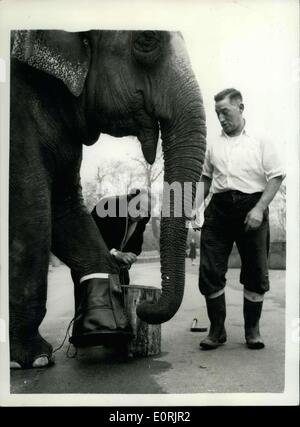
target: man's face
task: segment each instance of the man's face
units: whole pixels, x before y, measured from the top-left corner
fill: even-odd
[[[243,109],[243,105],[240,101],[236,100],[230,101],[229,97],[227,97],[222,100],[216,102],[215,106],[215,110],[221,125],[225,133],[229,135],[234,133],[238,129],[240,128],[243,122],[243,116],[242,118]]]

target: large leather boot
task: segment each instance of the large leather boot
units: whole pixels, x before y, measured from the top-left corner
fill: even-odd
[[[122,291],[119,285],[118,275],[109,275],[109,278],[92,278],[75,285],[75,317],[73,327],[72,335],[69,340],[75,347],[84,347],[101,345],[112,346],[128,342],[133,336],[132,330],[125,312]]]
[[[200,342],[200,347],[205,350],[210,350],[215,349],[227,341],[226,331],[224,325],[226,315],[226,311],[225,294],[223,294],[215,298],[206,298],[206,303],[208,316],[210,321],[210,328],[208,336]]]
[[[244,299],[244,305],[243,310],[244,316],[245,336],[247,347],[251,349],[261,349],[265,347],[265,345],[260,335],[259,326],[259,322],[261,315],[262,310],[263,302],[253,302],[245,298]]]

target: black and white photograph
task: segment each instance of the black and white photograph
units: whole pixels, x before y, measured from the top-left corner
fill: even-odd
[[[190,413],[183,408],[203,406],[299,406],[299,236],[299,2],[294,0],[156,1],[0,1],[0,88],[1,234],[0,343],[0,406],[82,406],[111,407],[107,422],[189,422]],[[128,418],[123,407],[159,407],[155,414],[138,412]]]

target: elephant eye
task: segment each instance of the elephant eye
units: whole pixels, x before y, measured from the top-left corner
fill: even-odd
[[[158,32],[152,31],[145,31],[139,34],[138,34],[134,41],[134,48],[139,51],[145,52],[149,52],[157,48],[159,44],[160,40],[160,38]]]
[[[137,32],[133,34],[133,41],[132,45],[133,55],[138,62],[144,65],[149,66],[154,65],[159,58],[162,52],[162,36],[160,32],[156,31],[144,31],[142,32]]]

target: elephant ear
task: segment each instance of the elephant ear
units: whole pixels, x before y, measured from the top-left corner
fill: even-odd
[[[68,88],[73,95],[79,96],[82,92],[89,67],[90,59],[90,51],[88,42],[80,33],[52,30],[44,31],[38,30],[34,31],[23,30],[13,32],[12,37],[12,51],[11,56],[16,59],[53,76],[61,80]]]

